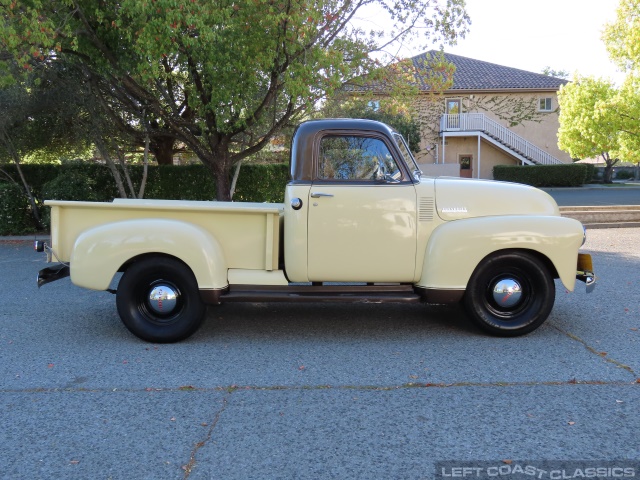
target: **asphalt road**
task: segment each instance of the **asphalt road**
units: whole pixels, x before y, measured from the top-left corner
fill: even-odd
[[[640,229],[591,230],[585,249],[593,254],[600,285],[588,296],[581,284],[570,294],[559,283],[555,309],[546,324],[529,336],[513,339],[489,338],[468,324],[460,309],[424,306],[233,304],[210,308],[204,327],[191,339],[175,345],[152,345],[136,339],[119,323],[112,294],[82,290],[63,279],[37,290],[34,277],[45,261],[25,243],[0,242],[0,411],[0,479],[435,479],[437,461],[452,460],[456,466],[483,459],[503,468],[568,460],[623,463],[633,459],[636,477],[640,473]],[[500,478],[535,478],[509,475]]]
[[[599,206],[622,205],[640,205],[640,185],[617,187],[599,187],[593,188],[589,187],[579,188],[546,188],[544,189],[555,199],[559,206]]]

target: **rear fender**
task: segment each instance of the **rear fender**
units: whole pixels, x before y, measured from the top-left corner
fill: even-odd
[[[480,217],[447,222],[437,227],[433,232],[428,242],[420,279],[416,285],[427,289],[464,290],[474,270],[483,259],[497,251],[519,249],[537,252],[550,261],[553,265],[565,287],[572,292],[575,285],[578,250],[582,244],[584,231],[581,223],[573,219],[551,216],[502,216],[498,217]]]
[[[190,223],[165,219],[142,219],[140,220],[129,220],[101,225],[90,229],[79,235],[74,245],[70,261],[71,269],[71,281],[78,286],[96,290],[106,290],[120,267],[136,256],[156,253],[167,255],[180,259],[193,271],[200,289],[222,289],[227,287],[227,267],[222,248],[216,238],[200,227]]]

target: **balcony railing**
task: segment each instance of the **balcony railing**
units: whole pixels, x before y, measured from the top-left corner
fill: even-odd
[[[512,131],[481,113],[468,113],[464,114],[446,114],[441,117],[440,132],[482,132],[502,145],[506,150],[510,150],[535,163],[544,165],[559,164],[563,163],[552,155],[538,147]]]

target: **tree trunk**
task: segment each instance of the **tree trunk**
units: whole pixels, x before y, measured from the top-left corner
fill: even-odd
[[[231,201],[230,190],[231,185],[229,177],[229,171],[225,172],[215,173],[216,185],[216,199],[219,201]]]
[[[143,174],[137,198],[140,199],[144,198],[144,196],[146,185],[148,173],[148,158],[150,141],[148,133],[145,136],[145,146],[143,158]]]
[[[175,142],[175,139],[171,137],[160,137],[158,138],[154,138],[150,145],[149,149],[155,157],[158,165],[173,165],[173,158]]]
[[[106,147],[102,139],[99,135],[95,135],[94,139],[97,148],[103,158],[111,171],[117,186],[119,194],[121,198],[128,198],[121,176]]]
[[[237,164],[234,173],[230,188],[230,199],[232,200],[234,195],[236,186],[240,171],[243,160],[239,160]]]
[[[2,140],[9,152],[21,180],[23,188],[31,206],[33,216],[35,221],[35,225],[38,230],[42,230],[42,225],[37,205],[30,188],[22,171],[21,166],[21,160],[18,151],[15,149],[12,141],[8,134],[3,129],[2,136]],[[14,181],[14,183],[18,183]]]
[[[613,167],[618,163],[618,159],[611,159],[609,154],[610,153],[606,152],[601,155],[605,161],[605,166],[603,174],[603,183],[608,184],[613,183],[612,179],[613,175]]]

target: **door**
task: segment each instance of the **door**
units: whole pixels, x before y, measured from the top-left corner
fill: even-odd
[[[455,130],[460,129],[461,100],[462,99],[446,99],[446,109],[447,119],[446,126],[447,130]]]
[[[309,193],[308,236],[308,273],[310,281],[381,282],[412,282],[415,274],[416,236],[416,192],[409,173],[392,155],[392,148],[385,137],[361,136],[356,134],[336,135],[332,134],[321,138],[314,182]]]
[[[470,155],[459,155],[460,173],[460,177],[465,178],[472,178],[473,176],[472,163],[473,165],[473,157]]]

